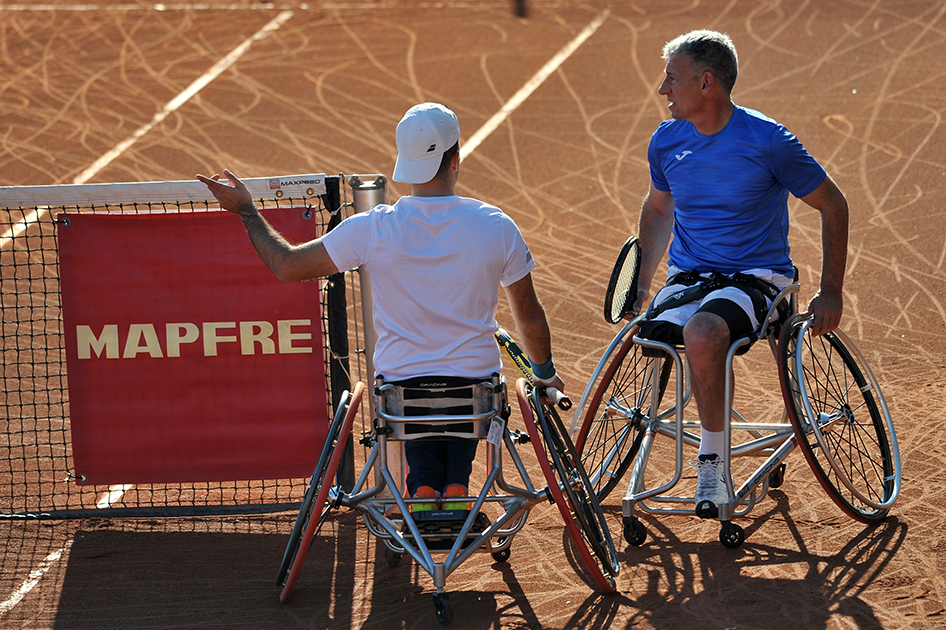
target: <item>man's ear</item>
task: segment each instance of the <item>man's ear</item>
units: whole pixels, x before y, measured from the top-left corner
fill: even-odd
[[[711,72],[707,71],[702,74],[701,80],[701,90],[705,91],[711,87],[716,84],[715,76]]]
[[[460,152],[458,151],[451,157],[451,170],[458,170],[460,159]]]

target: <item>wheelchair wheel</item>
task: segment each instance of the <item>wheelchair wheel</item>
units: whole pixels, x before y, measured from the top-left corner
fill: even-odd
[[[527,391],[527,381],[519,379],[517,389],[521,411],[551,495],[563,517],[567,529],[583,561],[597,584],[606,592],[614,592],[616,588],[615,578],[619,571],[618,559],[605,518],[573,444],[554,407],[536,403],[538,394]]]
[[[743,528],[737,524],[730,522],[723,522],[718,536],[721,543],[726,547],[730,549],[735,549],[741,546],[745,540],[745,532]]]
[[[449,594],[445,593],[434,593],[433,598],[435,607],[435,611],[438,622],[442,625],[449,625],[453,619],[453,612],[452,605],[449,598]]]
[[[632,546],[640,546],[646,541],[647,535],[647,530],[641,521],[635,517],[623,517],[623,533],[625,541]]]
[[[883,520],[899,493],[901,474],[900,458],[892,421],[876,380],[863,357],[845,333],[839,329],[817,338],[809,334],[810,319],[797,315],[783,326],[779,344],[779,374],[784,401],[800,447],[817,479],[834,502],[849,516],[861,522],[870,523]]]
[[[603,501],[618,484],[637,454],[643,439],[652,401],[653,375],[656,369],[658,386],[658,405],[665,392],[673,364],[669,357],[646,357],[641,354],[642,347],[632,341],[629,334],[624,343],[614,348],[606,368],[587,407],[575,439],[575,447],[581,455],[581,461],[591,480],[598,502]]]
[[[290,598],[312,540],[321,528],[330,510],[334,507],[328,498],[344,449],[335,447],[346,442],[359,406],[365,386],[362,382],[357,382],[352,394],[346,392],[342,397],[337,411],[328,432],[294,527],[277,576],[277,585],[283,587],[279,599],[285,603]]]

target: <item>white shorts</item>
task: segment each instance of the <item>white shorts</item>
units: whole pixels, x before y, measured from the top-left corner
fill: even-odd
[[[753,331],[760,325],[750,296],[738,287],[728,286],[719,289],[708,294],[702,298],[667,310],[659,314],[653,321],[666,321],[682,326],[698,311],[703,304],[715,299],[725,299],[738,305],[745,313],[751,322]],[[751,269],[741,273],[748,275],[752,275],[775,286],[781,290],[792,284],[793,280],[787,276],[763,269]],[[655,296],[652,304],[657,305],[670,296],[689,287],[682,284],[670,284],[664,286]],[[685,271],[671,266],[668,273],[668,279]],[[771,300],[766,298],[767,306],[771,306]],[[711,274],[701,274],[708,278]]]

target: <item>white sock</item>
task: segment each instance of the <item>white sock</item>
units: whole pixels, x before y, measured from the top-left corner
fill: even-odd
[[[714,454],[718,455],[719,459],[724,459],[723,455],[726,451],[724,437],[725,431],[714,432],[701,428],[701,440],[698,455],[710,454]]]

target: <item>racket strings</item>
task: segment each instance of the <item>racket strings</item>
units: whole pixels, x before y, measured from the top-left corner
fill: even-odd
[[[621,267],[615,287],[615,296],[612,302],[612,319],[618,321],[628,312],[630,312],[633,308],[636,295],[630,295],[632,287],[636,284],[637,272],[638,265],[635,256],[628,256]]]

